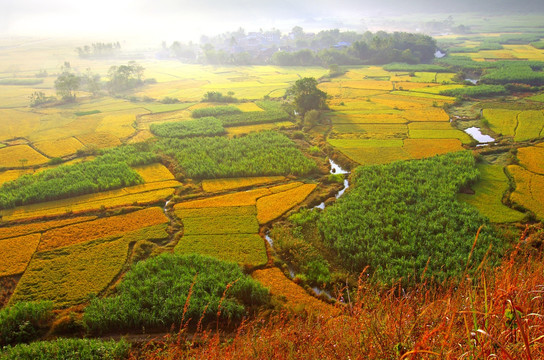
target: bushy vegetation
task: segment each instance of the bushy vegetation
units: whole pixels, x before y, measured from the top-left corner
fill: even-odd
[[[500,85],[481,85],[477,86],[471,86],[462,88],[458,88],[445,90],[440,92],[440,95],[443,95],[457,97],[466,97],[477,98],[494,96],[507,94],[508,92],[504,86]]]
[[[68,339],[60,338],[53,341],[42,341],[29,344],[22,344],[12,347],[6,347],[0,351],[0,358],[7,360],[118,360],[127,358],[130,350],[130,343],[123,339],[117,342],[112,340],[106,341],[91,339]]]
[[[495,69],[489,70],[481,77],[480,82],[490,84],[498,84],[519,83],[531,85],[544,85],[544,72],[534,70],[543,68],[538,64],[531,66],[531,64],[509,63],[505,64],[502,64]]]
[[[111,162],[106,158],[98,158],[93,161],[66,166],[62,166],[31,175],[25,175],[13,181],[3,184],[0,188],[0,208],[4,209],[22,205],[59,199],[124,187],[143,183],[143,179],[124,162]]]
[[[193,178],[212,178],[269,175],[302,175],[307,174],[316,168],[315,163],[306,157],[296,148],[294,143],[283,134],[268,131],[249,135],[239,138],[230,139],[222,137],[179,139],[163,139],[156,144],[159,150],[175,158],[187,176]]]
[[[502,248],[493,230],[485,219],[472,207],[456,201],[456,192],[477,180],[478,174],[473,156],[468,152],[459,152],[422,160],[356,168],[352,189],[332,206],[326,208],[319,222],[319,226],[326,242],[338,255],[346,268],[359,272],[369,265],[376,282],[390,284],[401,279],[406,284],[425,279],[432,279],[439,282],[458,276],[463,272],[470,257],[471,265],[479,263],[491,245],[494,253]],[[480,233],[476,246],[472,249],[475,237],[481,225],[485,226]]]
[[[222,115],[239,114],[243,112],[237,107],[230,105],[225,106],[220,106],[204,108],[196,109],[192,111],[192,118],[211,117],[217,117]]]
[[[85,45],[82,47],[77,47],[76,50],[80,58],[109,58],[114,56],[120,52],[121,46],[119,42],[111,43],[105,43],[99,42],[97,43],[93,43],[90,45]]]
[[[162,137],[181,138],[199,136],[215,136],[224,134],[225,130],[222,125],[222,122],[216,118],[211,116],[187,121],[171,122],[156,124],[151,124],[150,131],[157,136]]]
[[[44,301],[42,302],[19,302],[0,310],[0,346],[32,341],[44,334],[48,327],[48,322],[52,319],[53,315],[52,309],[54,304],[50,301]]]
[[[94,299],[85,310],[84,321],[90,333],[105,333],[117,330],[152,328],[168,329],[173,324],[178,326],[183,322],[191,322],[195,324],[201,319],[205,323],[215,320],[239,320],[250,307],[266,304],[268,300],[268,291],[242,272],[238,265],[195,254],[187,255],[162,254],[162,255],[137,263],[126,275],[117,289],[118,293],[112,298]]]

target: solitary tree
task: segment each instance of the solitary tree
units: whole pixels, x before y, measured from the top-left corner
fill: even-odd
[[[75,93],[78,89],[80,85],[81,80],[79,77],[65,69],[58,77],[55,82],[55,87],[57,95],[61,97],[64,101],[73,101],[76,97]]]
[[[297,80],[294,85],[287,90],[286,95],[292,97],[297,111],[300,115],[304,116],[308,111],[313,110],[326,109],[326,102],[327,94],[321,90],[317,88],[318,84],[316,78],[302,78],[304,79]]]

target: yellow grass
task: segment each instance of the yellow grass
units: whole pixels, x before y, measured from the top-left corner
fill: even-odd
[[[321,301],[310,295],[300,287],[290,280],[279,269],[275,267],[261,270],[257,270],[252,273],[252,277],[269,289],[271,294],[284,302],[286,307],[297,312],[305,310],[309,312],[317,313],[325,315],[337,314],[339,311],[332,306]]]
[[[112,135],[108,133],[100,132],[93,132],[95,133],[90,133],[77,136],[76,138],[84,144],[85,146],[99,149],[113,147],[121,145],[121,142],[119,138]]]
[[[291,128],[295,124],[289,121],[285,121],[283,122],[269,123],[250,125],[239,126],[233,127],[226,127],[227,134],[231,137],[237,135],[237,136],[242,135],[248,134],[252,132],[256,132],[268,130],[275,130],[281,128]]]
[[[520,162],[520,165],[524,167],[528,170],[532,172],[544,175],[544,147],[540,146],[532,146],[528,147],[518,148],[517,156]]]
[[[21,225],[10,226],[0,227],[0,239],[10,238],[15,237],[26,235],[34,233],[40,233],[52,229],[69,225],[83,222],[93,220],[97,218],[96,216],[87,216],[85,217],[80,217],[49,221],[45,222],[34,222],[29,224]]]
[[[174,188],[182,185],[176,181],[164,181],[155,183],[146,184],[94,194],[84,195],[67,199],[24,206],[2,211],[3,220],[8,221],[33,218],[57,216],[72,212],[77,213],[87,211],[95,211],[99,210],[103,207],[108,208],[138,204],[149,204],[161,201],[171,196],[174,192]]]
[[[463,148],[461,145],[461,141],[457,139],[405,139],[403,148],[411,157],[417,159],[422,158],[463,150]]]
[[[250,102],[245,102],[247,103],[241,103],[236,105],[239,109],[245,112],[260,111],[264,111],[263,109],[258,106],[254,103]]]
[[[0,141],[20,137],[27,137],[29,133],[37,129],[40,125],[40,115],[33,112],[23,111],[15,109],[0,109]],[[8,93],[13,90],[7,89]],[[2,93],[1,86],[0,88],[0,94]]]
[[[511,195],[511,200],[536,214],[539,219],[544,219],[544,176],[542,175],[536,174],[526,170],[520,166],[514,165],[507,166],[507,169],[513,177],[515,182],[515,190]]]
[[[283,181],[286,179],[282,176],[270,176],[268,177],[237,178],[205,180],[202,181],[202,187],[204,191],[214,193],[212,192],[216,192],[236,189],[271,183]]]
[[[159,163],[155,163],[153,164],[134,167],[134,169],[143,179],[147,183],[158,182],[170,180],[175,180],[175,178],[171,172],[163,165]]]
[[[9,239],[0,240],[0,277],[23,273],[36,249],[40,240],[41,234],[33,234]]]
[[[84,145],[74,137],[65,138],[49,141],[36,142],[34,145],[38,150],[50,157],[62,157],[74,154],[80,149],[84,147]]]
[[[445,121],[449,121],[449,116],[442,108],[434,107],[425,107],[427,108],[406,110],[403,114],[404,118],[410,121],[428,121],[432,122]]]
[[[277,193],[269,196],[262,197],[257,200],[257,218],[260,224],[265,224],[279,217],[292,208],[300,203],[316,188],[316,184],[304,184],[295,188]]]
[[[25,167],[29,166],[40,165],[46,163],[49,159],[45,157],[27,145],[17,145],[5,147],[0,149],[0,167]]]
[[[148,111],[141,109],[135,109],[133,110],[124,111],[118,112],[108,113],[103,116],[99,124],[96,129],[96,132],[101,133],[107,133],[115,137],[120,138],[125,138],[130,136],[135,132],[135,128],[133,126],[136,120],[136,115],[148,113]]]
[[[231,216],[247,216],[251,215],[256,216],[257,213],[256,206],[241,206],[237,207],[225,207],[207,208],[175,209],[175,215],[182,219],[189,218],[216,217]]]
[[[123,234],[129,232],[145,227],[167,223],[168,219],[161,208],[155,207],[146,209],[133,212],[124,215],[102,218],[95,220],[71,225],[60,228],[50,230],[44,233],[38,247],[38,251],[45,251],[111,236]]]
[[[75,305],[88,301],[89,295],[98,295],[109,286],[122,269],[127,259],[130,243],[140,240],[152,240],[166,237],[165,229],[167,225],[158,225],[126,234],[122,237],[107,238],[88,242],[50,251],[35,254],[18,284],[10,300],[11,302],[24,301],[52,300],[57,308]]]

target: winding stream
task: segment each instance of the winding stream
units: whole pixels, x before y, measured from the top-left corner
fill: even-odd
[[[339,165],[329,158],[329,162],[331,167],[330,174],[348,174],[350,173],[339,166]],[[327,290],[322,289],[318,287],[312,287],[312,290],[316,296],[320,296],[324,295],[330,300],[336,300]],[[344,187],[335,195],[336,199],[342,196],[349,187],[349,180],[345,177],[343,183]],[[271,249],[276,256],[277,254],[274,248],[273,239],[269,236],[269,232],[267,232],[264,237],[269,244]],[[296,274],[293,268],[287,264],[289,273],[292,280],[296,275]],[[322,203],[314,207],[313,209],[317,208],[321,209],[325,209],[325,202]]]

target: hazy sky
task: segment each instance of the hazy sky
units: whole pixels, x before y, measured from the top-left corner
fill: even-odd
[[[281,29],[288,29],[298,23],[304,25],[304,21],[311,19],[345,20],[354,23],[361,19],[382,14],[386,15],[412,13],[427,11],[446,13],[450,12],[487,9],[493,11],[509,5],[516,11],[544,11],[544,0],[520,0],[516,1],[496,0],[461,0],[440,2],[435,0],[310,0],[303,1],[288,0],[114,0],[0,0],[0,33],[32,35],[54,35],[77,36],[85,34],[110,40],[114,37],[125,37],[130,35],[157,40],[164,39],[197,40],[201,34],[211,35],[227,30],[234,30],[240,26],[248,30],[267,29],[274,27]]]

